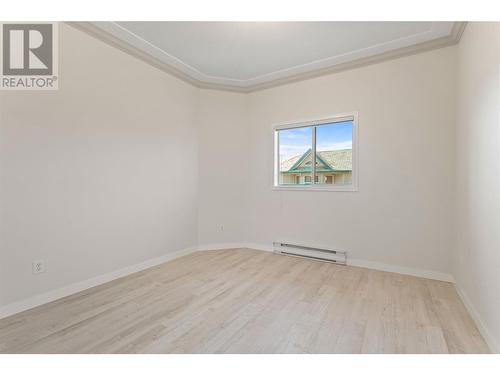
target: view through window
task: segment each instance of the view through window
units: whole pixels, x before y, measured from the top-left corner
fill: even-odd
[[[353,140],[354,118],[342,119],[343,120],[304,126],[297,125],[289,128],[276,128],[277,135],[276,139],[278,156],[277,171],[277,185],[282,186],[340,186],[353,185]],[[315,159],[315,165],[312,164]]]

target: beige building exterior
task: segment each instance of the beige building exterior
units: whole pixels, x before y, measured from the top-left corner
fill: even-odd
[[[322,184],[347,185],[352,183],[352,149],[346,149],[344,150],[318,151],[316,154],[316,174],[315,183]],[[311,149],[303,154],[284,160],[280,163],[279,183],[282,185],[304,185],[311,184],[312,180],[312,162]]]

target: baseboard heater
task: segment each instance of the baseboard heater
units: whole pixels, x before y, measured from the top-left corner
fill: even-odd
[[[273,250],[275,253],[287,255],[307,258],[315,260],[329,262],[338,264],[343,265],[347,265],[347,252],[322,247],[322,248],[306,245],[294,244],[279,242],[273,242]]]

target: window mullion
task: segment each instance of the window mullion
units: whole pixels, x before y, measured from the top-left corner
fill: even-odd
[[[312,139],[311,160],[312,172],[311,183],[312,185],[316,184],[316,134],[316,126],[312,126]]]
[[[275,171],[276,169],[275,176],[275,185],[279,185],[281,184],[280,177],[280,164],[281,162],[279,149],[280,151],[280,132],[276,130],[275,135],[275,145],[276,143],[275,156],[276,160],[275,161]]]

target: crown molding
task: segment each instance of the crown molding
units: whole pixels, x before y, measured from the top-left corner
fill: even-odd
[[[406,47],[393,50],[364,58],[362,58],[333,66],[288,77],[282,79],[278,79],[270,81],[250,87],[247,92],[251,92],[265,89],[305,80],[339,72],[382,62],[402,57],[408,56],[458,44],[466,26],[467,22],[455,22],[451,33],[447,36]]]
[[[337,56],[281,71],[272,73],[242,81],[208,76],[156,47],[113,22],[100,23],[86,22],[67,22],[67,24],[86,33],[147,63],[198,88],[247,93],[343,71],[435,49],[450,46],[458,43],[466,27],[466,22],[455,22],[449,35],[417,43],[409,46],[397,47],[398,44],[403,44],[412,38],[422,38],[424,33],[395,41],[357,51],[341,56]],[[433,35],[437,31],[432,28],[426,34]],[[370,54],[376,48],[384,52]]]

